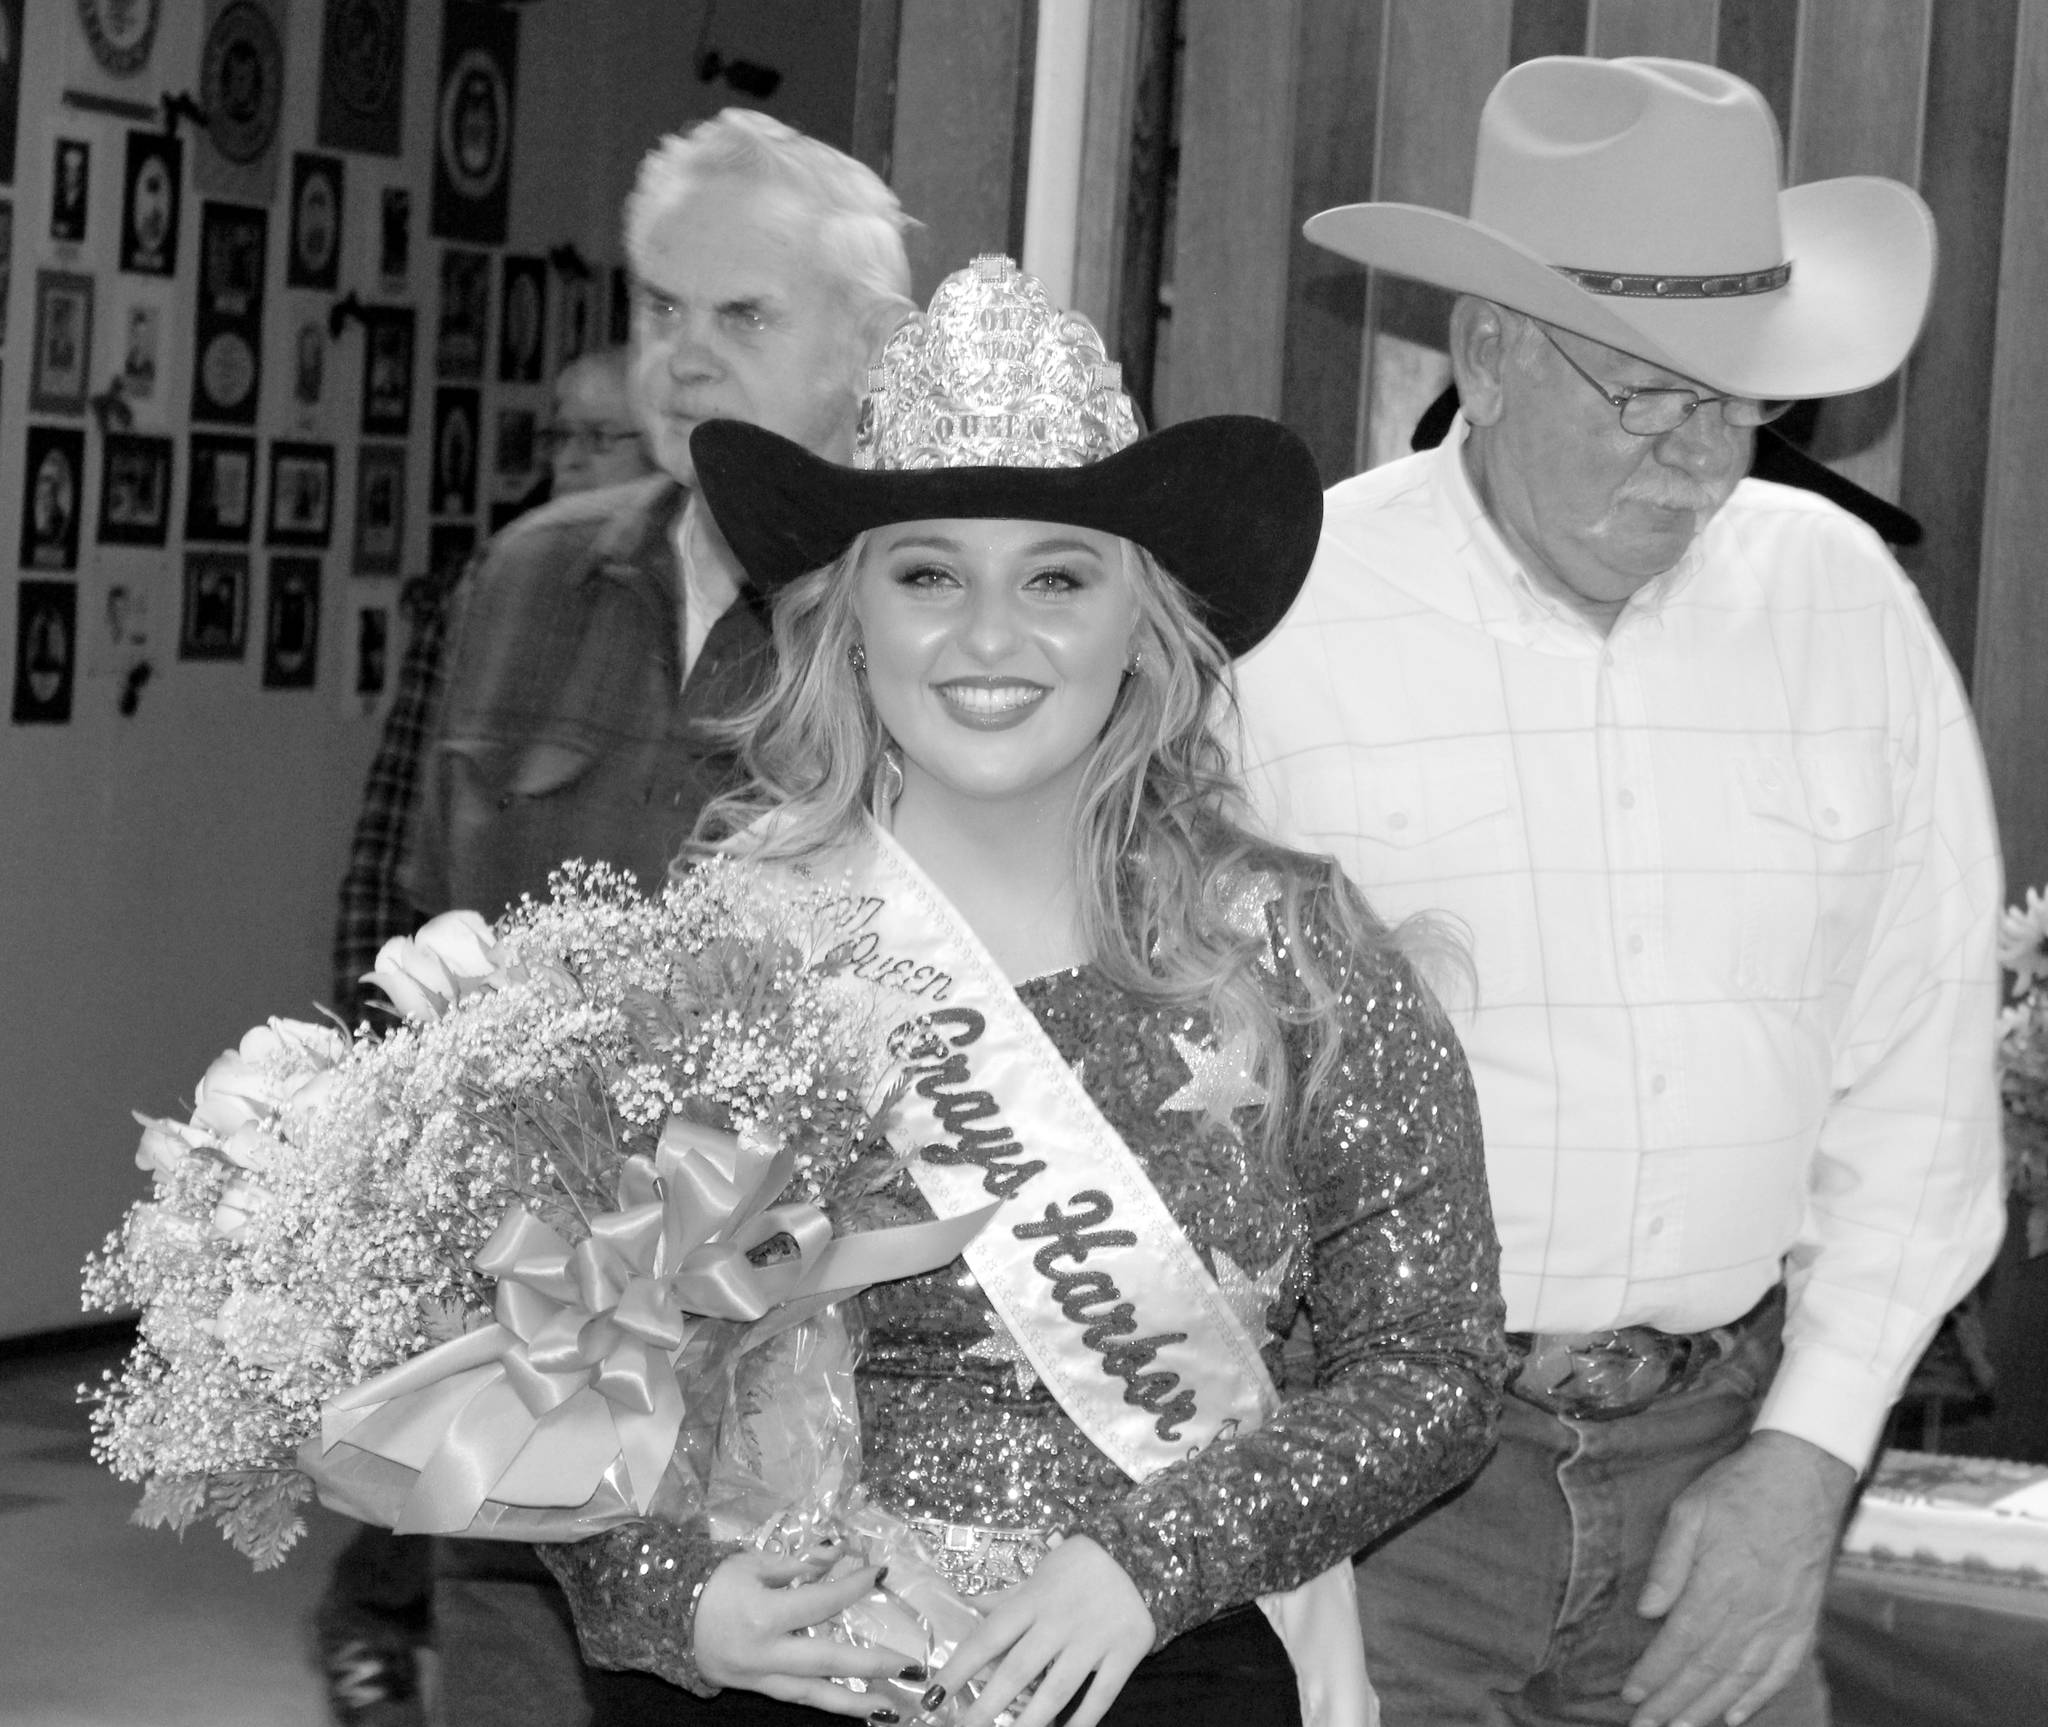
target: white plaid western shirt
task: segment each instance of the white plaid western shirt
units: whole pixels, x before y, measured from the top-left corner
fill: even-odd
[[[1463,422],[1443,445],[1333,487],[1315,570],[1282,629],[1238,666],[1252,788],[1282,838],[1336,856],[1385,917],[1448,911],[1469,930],[1478,1001],[1453,1004],[1481,1100],[1511,1330],[1583,1331],[1638,1324],[1695,1332],[1743,1315],[1782,1275],[1790,1292],[1786,1358],[1759,1419],[1862,1465],[1932,1329],[1989,1262],[2002,1220],[1994,1035],[2000,866],[1982,760],[1960,685],[1909,582],[1867,528],[1810,494],[1745,480],[1677,567],[1641,590],[1606,636],[1530,581],[1486,518],[1462,466]]]

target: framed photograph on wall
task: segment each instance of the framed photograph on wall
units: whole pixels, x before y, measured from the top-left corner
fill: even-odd
[[[317,140],[323,147],[394,157],[401,153],[407,29],[405,0],[326,0],[317,111]]]
[[[132,131],[127,134],[119,266],[123,272],[168,277],[176,275],[182,175],[182,147],[177,137],[150,131]]]
[[[61,137],[54,141],[49,237],[52,242],[64,246],[78,245],[84,241],[87,232],[90,176],[90,144],[84,139]]]
[[[131,401],[150,401],[155,395],[158,374],[162,308],[155,303],[135,303],[125,307],[116,324],[122,356],[120,377],[124,395]]]
[[[272,444],[266,545],[324,549],[331,538],[336,457],[332,445],[278,440]]]
[[[189,540],[246,542],[252,533],[257,454],[254,439],[232,435],[197,433],[191,435],[184,537]]]
[[[33,356],[30,383],[31,411],[67,414],[84,414],[89,388],[94,287],[92,276],[41,269],[36,278]]]
[[[565,272],[560,275],[557,295],[556,336],[552,370],[557,373],[570,362],[592,348],[597,333],[594,326],[596,286],[588,273]]]
[[[443,250],[440,263],[439,304],[435,343],[435,375],[441,379],[480,381],[483,377],[490,314],[491,254],[450,246]]]
[[[5,37],[4,48],[0,48],[0,185],[12,185],[15,180],[17,161],[16,139],[20,105],[24,0],[0,0],[0,31]]]
[[[501,244],[506,236],[515,116],[519,19],[513,11],[455,4],[442,10],[441,68],[437,85],[434,172],[428,225],[433,236],[482,244]]]
[[[315,685],[318,653],[321,566],[318,559],[301,556],[276,556],[269,560],[262,686],[273,689],[309,689]]]
[[[545,361],[547,265],[542,257],[509,255],[502,258],[497,377],[506,382],[536,383],[542,380]]]
[[[294,336],[293,401],[300,407],[315,407],[320,403],[324,390],[328,341],[324,318],[310,317],[301,320]]]
[[[301,152],[292,157],[292,193],[286,273],[286,286],[331,291],[337,286],[341,244],[343,197],[343,165],[340,158]]]
[[[26,580],[17,585],[16,659],[11,714],[14,724],[69,724],[77,661],[77,585],[74,581]]]
[[[163,546],[167,541],[172,481],[173,443],[169,438],[110,432],[104,439],[98,538],[104,544]]]
[[[73,570],[78,563],[79,521],[83,509],[84,435],[82,428],[31,424],[27,429],[19,557],[22,568],[42,570]]]
[[[378,274],[386,292],[401,292],[406,285],[410,264],[410,191],[404,187],[384,187],[380,195],[380,212]]]
[[[480,433],[480,394],[476,389],[444,388],[435,391],[432,479],[429,514],[469,516],[476,512]]]
[[[268,212],[263,208],[208,202],[201,206],[198,294],[194,317],[193,419],[254,425],[261,393],[262,317],[266,278]]]
[[[182,660],[240,660],[245,656],[249,597],[250,564],[246,553],[205,550],[185,553],[178,657]]]
[[[407,452],[403,446],[363,444],[359,448],[356,475],[356,513],[352,569],[359,575],[394,575],[401,572],[405,521],[404,505]]]
[[[415,313],[411,308],[368,307],[363,318],[363,380],[360,431],[367,436],[404,436],[410,431],[415,349]]]
[[[107,74],[116,78],[132,78],[148,65],[165,0],[78,0],[77,15],[94,62]]]

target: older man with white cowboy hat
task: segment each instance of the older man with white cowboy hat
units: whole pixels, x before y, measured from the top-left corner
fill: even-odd
[[[1389,1724],[1823,1722],[1827,1708],[1813,1648],[1823,1585],[1850,1493],[1918,1353],[1994,1251],[2001,1211],[1993,1046],[1998,853],[1979,752],[1959,682],[1910,584],[1869,529],[1814,495],[1745,478],[1755,430],[1790,400],[1870,387],[1903,363],[1929,301],[1933,221],[1906,186],[1860,176],[1781,189],[1777,127],[1757,91],[1715,68],[1678,61],[1553,58],[1516,66],[1483,112],[1471,215],[1373,203],[1318,214],[1308,237],[1354,259],[1455,290],[1449,349],[1464,410],[1445,444],[1335,486],[1313,575],[1284,627],[1239,668],[1251,759],[1285,835],[1340,857],[1384,913],[1447,909],[1469,927],[1476,994],[1458,1020],[1480,1093],[1517,1369],[1497,1455],[1472,1483],[1368,1555],[1360,1568],[1368,1655]]]

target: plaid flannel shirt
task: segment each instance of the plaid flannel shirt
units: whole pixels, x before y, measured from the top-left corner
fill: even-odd
[[[334,940],[335,1007],[351,1026],[359,1022],[377,997],[360,982],[386,940],[413,933],[425,916],[400,889],[398,874],[418,793],[421,763],[443,686],[442,659],[452,584],[433,577],[409,583],[404,604],[413,626],[380,742],[370,767],[340,889]]]

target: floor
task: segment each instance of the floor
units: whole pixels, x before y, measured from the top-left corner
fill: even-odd
[[[311,1653],[310,1616],[332,1558],[354,1525],[314,1509],[308,1534],[282,1568],[258,1574],[207,1526],[180,1537],[128,1523],[138,1490],[90,1462],[86,1414],[76,1403],[75,1388],[120,1360],[119,1345],[104,1343],[0,1359],[0,1727],[321,1727],[328,1719]]]

